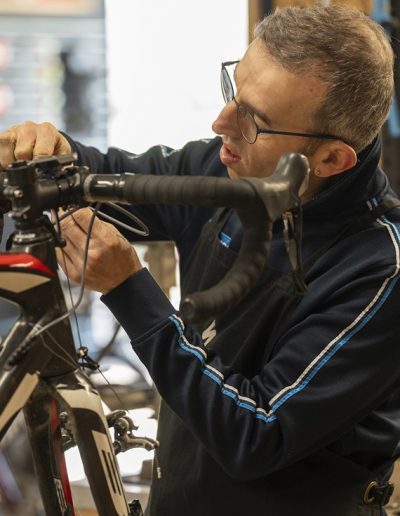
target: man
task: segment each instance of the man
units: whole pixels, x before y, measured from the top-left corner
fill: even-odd
[[[265,515],[349,516],[383,514],[390,492],[387,482],[397,455],[400,433],[399,334],[400,215],[383,172],[379,168],[380,148],[377,136],[388,112],[393,91],[393,55],[382,30],[360,12],[334,5],[280,9],[259,24],[255,39],[239,63],[223,64],[221,78],[226,105],[212,126],[218,137],[210,141],[191,142],[178,152],[157,146],[139,157],[116,148],[103,155],[60,134],[49,124],[24,123],[2,134],[0,159],[3,167],[13,160],[76,150],[81,163],[100,173],[125,171],[160,174],[227,175],[234,180],[244,176],[271,176],[281,154],[292,150],[308,155],[311,171],[310,184],[303,198],[303,253],[306,294],[295,287],[284,242],[282,220],[275,222],[270,256],[258,284],[241,303],[222,316],[199,327],[185,328],[166,297],[139,261],[133,249],[110,224],[96,221],[90,246],[86,286],[104,293],[103,300],[126,329],[134,348],[152,376],[163,399],[159,421],[160,448],[157,453],[148,515],[200,516]],[[151,229],[153,239],[174,239],[179,250],[182,288],[185,293],[202,289],[220,279],[230,267],[240,244],[241,228],[236,218],[227,210],[158,206],[135,209]],[[85,209],[63,224],[69,276],[77,282],[81,277],[82,253],[89,217]]]

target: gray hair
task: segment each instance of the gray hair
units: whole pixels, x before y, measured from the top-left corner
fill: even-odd
[[[388,115],[393,95],[394,82],[393,77],[393,52],[389,41],[383,29],[360,11],[356,9],[334,4],[325,6],[317,4],[306,8],[294,6],[277,10],[259,23],[255,29],[255,36],[263,40],[271,56],[283,67],[294,74],[310,74],[322,80],[327,86],[326,95],[321,105],[313,115],[316,130],[337,135],[347,142],[358,152],[367,146],[379,132]]]

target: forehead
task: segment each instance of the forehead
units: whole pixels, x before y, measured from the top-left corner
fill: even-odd
[[[306,119],[311,120],[313,114],[321,104],[325,96],[327,86],[322,80],[311,73],[293,73],[286,69],[269,54],[264,42],[258,38],[252,42],[244,56],[237,66],[235,73],[235,78],[237,85],[239,101],[256,106],[261,111],[265,111],[272,121],[276,120],[285,121],[286,117],[296,122]]]

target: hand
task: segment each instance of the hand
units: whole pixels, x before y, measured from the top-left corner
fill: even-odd
[[[130,276],[142,268],[140,261],[132,246],[119,232],[114,226],[96,218],[93,225],[91,234],[85,280],[85,287],[90,290],[94,290],[106,294]],[[79,284],[81,280],[84,252],[88,229],[93,213],[88,207],[75,212],[72,216],[68,217],[61,222],[62,235],[68,244],[61,250],[57,248],[57,256],[59,264],[70,279]]]
[[[5,169],[8,165],[16,160],[31,160],[39,157],[63,154],[67,154],[71,152],[71,146],[63,135],[51,124],[46,122],[38,124],[28,121],[22,124],[13,126],[7,130],[0,133],[0,169]]]

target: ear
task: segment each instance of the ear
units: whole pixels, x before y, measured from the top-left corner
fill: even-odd
[[[341,141],[336,141],[327,142],[320,146],[313,155],[309,157],[310,167],[314,174],[321,178],[334,176],[352,168],[357,164],[357,155],[352,147]]]

